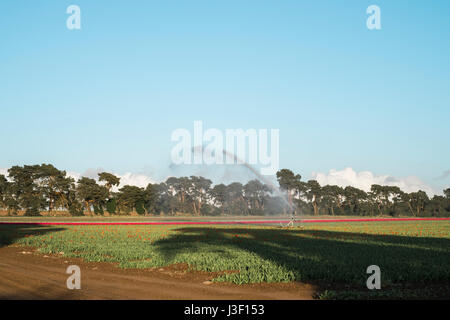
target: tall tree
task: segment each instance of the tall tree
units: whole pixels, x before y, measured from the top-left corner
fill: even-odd
[[[50,164],[44,164],[36,167],[36,181],[47,203],[48,210],[50,214],[56,207],[69,209],[69,193],[73,192],[74,184],[74,179],[66,176],[66,172],[59,170]]]
[[[124,208],[128,212],[135,210],[138,214],[142,215],[145,214],[145,209],[146,193],[145,189],[135,186],[126,185],[119,190],[118,199],[119,207]]]
[[[8,171],[8,175],[13,181],[13,185],[12,189],[14,193],[14,197],[18,203],[25,211],[25,215],[32,216],[40,216],[40,211],[45,209],[46,201],[39,187],[36,182],[39,166],[35,165],[31,166],[26,165],[22,167],[18,166],[11,167]]]
[[[108,192],[106,203],[106,208],[109,214],[115,214],[116,212],[116,204],[117,202],[112,191],[113,186],[114,187],[118,187],[120,184],[120,178],[110,173],[104,172],[100,172],[102,173],[98,173],[99,181],[106,183],[103,185],[107,188]]]
[[[402,205],[403,193],[399,187],[395,186],[389,186],[388,189],[389,194],[388,197],[388,207],[389,211],[388,213],[392,215],[396,214],[402,207]]]
[[[206,202],[208,200],[210,188],[211,188],[212,181],[208,179],[204,178],[200,176],[191,176],[190,179],[191,184],[190,193],[192,199],[194,214],[200,215],[202,211],[202,207]]]
[[[233,214],[237,213],[240,214],[247,215],[248,211],[247,205],[244,198],[243,190],[243,186],[240,182],[236,182],[229,184],[226,188],[226,209],[229,214]]]
[[[432,199],[430,199],[429,204],[429,210],[432,216],[440,216],[445,214],[445,204],[446,200],[444,196],[434,195]]]
[[[370,195],[375,203],[379,214],[380,215],[384,214],[384,210],[388,205],[389,199],[388,201],[389,195],[389,188],[385,186],[382,186],[377,184],[373,184],[371,187]]]
[[[344,194],[344,189],[338,186],[334,185],[325,185],[322,189],[322,200],[326,207],[327,206],[330,211],[332,215],[335,215],[335,210],[338,209],[340,210],[342,206]]]
[[[410,193],[407,195],[407,199],[409,207],[413,216],[420,216],[424,210],[427,203],[428,205],[429,199],[427,195],[424,191],[420,190],[419,191]]]
[[[100,173],[98,173],[99,181],[101,182],[105,182],[105,187],[107,188],[108,192],[108,197],[109,197],[111,190],[114,186],[119,186],[120,182],[120,178],[110,173],[104,172]]]
[[[299,183],[301,179],[301,175],[297,174],[294,174],[291,170],[287,169],[282,169],[276,173],[277,179],[281,189],[285,191],[287,191],[286,192],[288,196],[288,201],[290,208],[293,208],[293,198],[295,195],[295,191],[298,189]]]
[[[5,200],[8,187],[8,182],[5,176],[0,174],[0,208],[6,208]]]
[[[366,192],[360,189],[351,186],[347,186],[344,190],[345,199],[345,203],[349,209],[351,215],[357,213],[362,202],[367,200],[368,196]]]
[[[448,188],[444,190],[443,191],[447,199],[450,199],[450,188]]]
[[[0,175],[0,207],[8,209],[7,210],[8,215],[12,215],[13,213],[15,216],[20,209],[19,203],[14,196],[16,193],[14,190],[15,186],[16,187],[13,183],[8,181],[4,175]]]
[[[86,177],[82,177],[78,182],[77,188],[77,192],[79,197],[84,203],[87,210],[91,215],[92,213],[91,206],[93,206],[95,214],[103,213],[103,206],[105,205],[108,195],[108,191],[106,187],[98,185],[95,180]]]
[[[211,190],[210,193],[214,202],[214,204],[220,208],[222,214],[224,213],[225,205],[227,198],[227,187],[223,184],[217,184],[219,185],[215,185]]]
[[[158,194],[157,193],[157,188],[155,184],[149,183],[145,189],[144,192],[144,207],[147,212],[147,213],[156,212],[156,202]]]
[[[168,187],[172,195],[176,197],[176,200],[172,198],[171,202],[176,203],[176,210],[182,212],[192,212],[194,204],[192,203],[193,199],[191,194],[193,186],[193,183],[191,179],[187,177],[181,177],[179,178],[175,177],[171,177],[166,180],[166,184]]]
[[[249,209],[251,214],[263,214],[264,208],[265,200],[270,189],[267,185],[263,184],[258,180],[250,180],[244,187],[244,191],[245,199],[247,200]]]
[[[155,198],[155,212],[159,213],[163,213],[167,214],[174,215],[178,207],[178,201],[171,187],[169,187],[166,183],[162,183],[153,185],[153,187],[157,195]]]
[[[322,195],[322,189],[319,183],[315,180],[309,180],[306,184],[306,195],[307,199],[311,202],[314,211],[314,215],[318,215],[319,213],[319,206],[321,201]]]

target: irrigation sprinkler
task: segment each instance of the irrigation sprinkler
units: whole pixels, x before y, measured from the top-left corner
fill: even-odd
[[[294,227],[295,217],[296,213],[295,210],[294,210],[291,215],[290,221],[285,225],[283,225],[280,221],[280,226],[284,228],[290,228]],[[302,227],[301,223],[300,226],[301,227]]]

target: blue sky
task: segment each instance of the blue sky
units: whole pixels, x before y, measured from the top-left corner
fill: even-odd
[[[301,173],[306,180],[315,172],[327,173],[331,169],[353,168],[356,172],[369,171],[376,175],[399,177],[415,176],[437,191],[449,186],[449,176],[435,179],[450,169],[449,127],[450,113],[450,1],[351,1],[233,1],[91,1],[79,0],[28,1],[0,1],[0,167],[5,168],[17,164],[51,163],[62,169],[79,172],[98,167],[118,173],[142,172],[158,180],[170,175],[171,133],[178,128],[193,129],[194,120],[202,120],[206,128],[280,129],[280,165]],[[81,30],[68,30],[66,8],[74,3],[81,8]],[[368,30],[366,8],[374,3],[381,8],[381,30]],[[188,175],[199,173],[198,168],[181,172]]]

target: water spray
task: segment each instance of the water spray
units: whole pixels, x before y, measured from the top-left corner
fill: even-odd
[[[284,203],[288,206],[291,213],[291,217],[289,222],[285,226],[280,223],[280,227],[293,227],[294,225],[296,213],[296,209],[288,200],[283,192],[273,183],[258,172],[255,168],[245,161],[241,159],[233,153],[223,149],[222,152],[226,157],[231,157],[235,163],[242,165],[253,173],[256,177],[270,188],[272,192],[273,192],[282,199]],[[203,154],[204,150],[205,150],[204,146],[197,146],[191,148],[193,153],[197,152],[201,152]]]

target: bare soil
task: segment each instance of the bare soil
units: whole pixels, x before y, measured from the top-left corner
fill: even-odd
[[[120,299],[141,300],[246,300],[299,300],[312,299],[317,289],[312,285],[300,283],[288,283],[236,285],[225,283],[216,283],[209,281],[216,275],[208,272],[189,271],[187,265],[175,265],[163,268],[141,269],[121,269],[111,263],[97,263],[85,262],[77,258],[69,258],[58,255],[44,255],[37,252],[35,248],[30,248],[14,245],[0,248],[0,299],[33,299],[94,300],[101,299],[116,300]],[[69,290],[66,285],[67,278],[71,275],[65,273],[69,265],[78,265],[81,270],[81,290]]]

